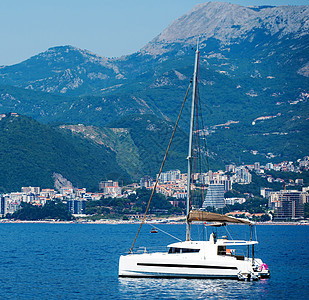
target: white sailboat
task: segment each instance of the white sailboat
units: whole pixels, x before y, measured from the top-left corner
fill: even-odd
[[[166,252],[144,253],[134,253],[131,248],[129,254],[120,256],[119,263],[119,277],[146,277],[177,278],[226,278],[242,280],[256,280],[269,277],[270,273],[266,264],[260,259],[254,257],[254,247],[258,242],[252,240],[253,224],[251,221],[203,211],[190,211],[191,170],[193,129],[198,66],[199,54],[198,48],[195,55],[195,63],[193,79],[193,88],[191,112],[188,159],[187,206],[186,241],[179,242],[168,245]],[[251,235],[249,240],[229,240],[225,237],[220,238],[213,232],[207,241],[195,241],[191,240],[191,226],[194,221],[207,222],[214,222],[215,226],[223,226],[227,223],[243,224],[251,226]],[[237,253],[239,247],[243,247],[247,255]]]

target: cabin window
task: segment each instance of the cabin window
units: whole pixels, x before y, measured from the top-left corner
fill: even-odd
[[[200,251],[200,249],[196,249],[182,248],[171,247],[171,249],[170,247],[168,253],[192,253],[196,252],[195,253]]]
[[[217,254],[220,255],[226,255],[226,246],[218,246],[218,249]]]

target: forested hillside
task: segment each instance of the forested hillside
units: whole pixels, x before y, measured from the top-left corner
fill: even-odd
[[[72,182],[75,187],[86,187],[91,190],[98,190],[98,184],[100,180],[105,180],[109,179],[129,181],[129,176],[117,163],[115,157],[115,153],[106,147],[85,140],[71,134],[54,129],[47,125],[43,125],[32,119],[27,117],[14,114],[10,114],[0,119],[0,192],[19,191],[22,186],[39,186],[43,188],[51,188],[54,186],[53,177],[54,172],[59,173]]]

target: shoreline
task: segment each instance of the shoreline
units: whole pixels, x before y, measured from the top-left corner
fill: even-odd
[[[78,220],[72,221],[45,220],[18,220],[0,219],[0,224],[103,224],[116,225],[135,224],[139,224],[142,222],[136,221],[118,220],[108,219],[104,219],[93,221]],[[186,223],[184,221],[170,220],[163,219],[165,220],[156,220],[146,221],[145,224],[160,225],[182,225]],[[254,225],[281,225],[279,226],[285,225],[298,226],[309,225],[309,222],[258,222]],[[229,224],[232,225],[238,225],[236,224]]]

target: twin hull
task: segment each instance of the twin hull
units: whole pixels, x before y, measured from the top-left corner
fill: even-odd
[[[120,257],[119,266],[119,277],[145,277],[188,278],[222,278],[239,279],[239,274],[253,274],[252,261],[250,258],[244,258],[244,260],[239,260],[235,257],[222,256],[217,260],[211,259],[211,261],[198,253],[179,254],[157,253],[145,253],[141,254],[132,254]]]

